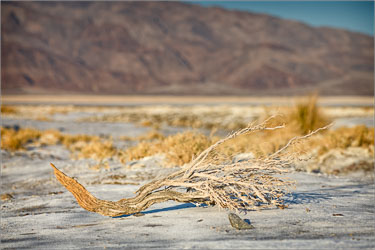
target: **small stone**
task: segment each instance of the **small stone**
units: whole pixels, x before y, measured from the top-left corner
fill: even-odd
[[[237,229],[240,230],[253,229],[254,227],[254,226],[248,223],[243,220],[237,215],[236,214],[230,213],[228,216],[230,222],[232,227]]]
[[[132,215],[136,217],[144,216],[146,214],[139,212]]]

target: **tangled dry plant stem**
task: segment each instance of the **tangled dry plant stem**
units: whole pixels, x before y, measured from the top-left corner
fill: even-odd
[[[219,155],[217,148],[233,138],[245,134],[268,130],[282,129],[284,125],[267,128],[267,124],[274,116],[257,125],[251,124],[247,127],[231,134],[207,148],[188,164],[179,170],[163,178],[154,180],[138,189],[135,197],[122,199],[116,202],[97,199],[91,194],[79,183],[59,170],[51,163],[56,177],[75,197],[80,206],[87,210],[107,216],[117,216],[133,214],[144,210],[156,203],[172,200],[179,202],[189,202],[212,205],[217,204],[219,207],[237,211],[263,208],[273,206],[281,206],[283,202],[281,198],[294,185],[294,181],[275,177],[288,171],[287,167],[290,163],[290,157],[283,158],[282,152],[294,143],[317,133],[320,129],[301,137],[292,138],[285,146],[268,157],[260,158],[255,158],[234,162],[227,157]]]

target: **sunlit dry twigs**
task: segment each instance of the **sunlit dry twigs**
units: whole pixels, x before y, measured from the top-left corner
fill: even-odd
[[[290,163],[289,158],[281,159],[280,153],[296,142],[317,133],[320,129],[302,137],[296,137],[292,139],[282,148],[270,156],[261,158],[253,158],[242,161],[234,162],[226,157],[220,156],[216,149],[221,145],[234,138],[245,134],[268,130],[282,129],[284,126],[267,127],[267,123],[274,117],[272,117],[257,125],[251,124],[247,127],[233,133],[209,147],[181,169],[163,178],[157,179],[139,188],[134,198],[123,199],[116,202],[97,199],[92,195],[80,184],[60,171],[52,164],[57,178],[75,197],[80,205],[86,210],[99,213],[108,216],[116,216],[136,213],[144,210],[156,203],[172,200],[179,202],[189,202],[211,204],[215,204],[222,208],[227,208],[231,210],[245,210],[262,208],[272,206],[278,206],[282,204],[281,197],[294,185],[293,181],[275,177],[288,171],[287,167]],[[181,187],[191,191],[181,191]]]
[[[290,145],[296,141],[304,139],[310,137],[315,134],[322,130],[326,130],[327,129],[333,125],[333,123],[332,123],[323,127],[311,132],[310,133],[303,136],[298,136],[294,137],[288,141],[289,142],[280,149],[271,155],[270,157],[275,157],[281,153],[282,152],[286,150]]]

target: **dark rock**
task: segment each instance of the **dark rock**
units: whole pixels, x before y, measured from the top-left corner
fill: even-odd
[[[237,229],[240,230],[253,229],[254,227],[254,226],[243,220],[237,215],[233,213],[230,213],[228,216],[230,222],[232,227]]]

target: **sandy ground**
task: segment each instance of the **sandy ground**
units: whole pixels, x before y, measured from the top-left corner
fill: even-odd
[[[370,178],[347,178],[295,172],[288,175],[297,181],[297,188],[285,197],[288,208],[251,211],[246,214],[238,214],[244,219],[248,219],[255,228],[248,230],[240,231],[231,227],[228,218],[229,211],[220,210],[216,207],[198,207],[193,204],[184,204],[173,202],[167,202],[155,205],[148,209],[143,217],[125,216],[118,218],[105,217],[82,209],[76,202],[73,196],[58,183],[49,164],[51,162],[68,175],[73,176],[98,198],[112,200],[133,196],[136,189],[150,180],[162,176],[175,170],[162,168],[158,165],[158,156],[144,160],[144,164],[130,163],[131,167],[126,167],[115,161],[109,161],[109,168],[94,169],[90,168],[96,163],[92,160],[72,160],[68,151],[62,145],[30,148],[26,151],[13,153],[2,150],[1,179],[1,249],[60,249],[145,248],[175,249],[188,248],[218,249],[283,248],[314,249],[331,248],[362,248],[373,249],[375,245],[375,189],[374,180]],[[42,129],[56,128],[65,133],[76,133],[137,136],[150,129],[129,124],[109,123],[75,123],[77,114],[69,114],[52,121],[41,121],[3,118],[1,124],[10,126],[17,125]],[[364,119],[340,120],[344,124],[350,121],[351,125],[365,122]],[[174,133],[178,131],[173,128],[165,128],[165,133]],[[370,118],[366,118],[369,125],[373,124]]]

